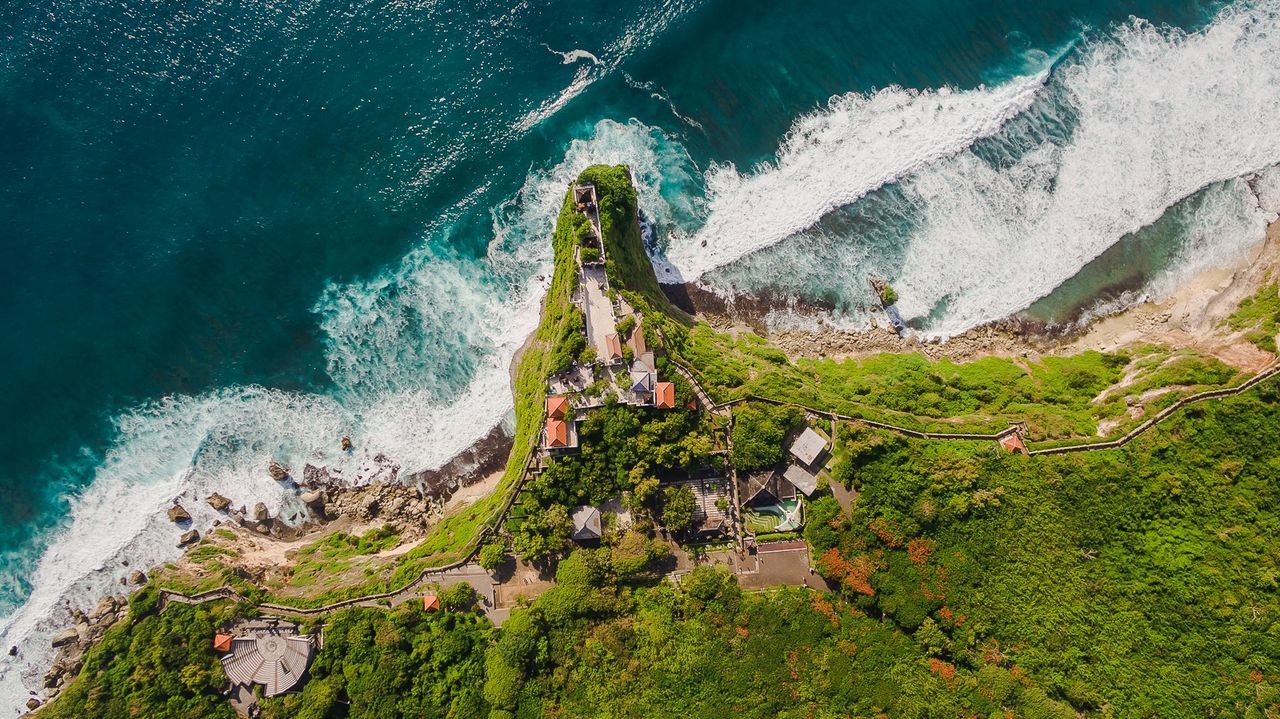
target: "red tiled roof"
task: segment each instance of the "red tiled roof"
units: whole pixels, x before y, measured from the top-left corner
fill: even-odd
[[[213,642],[213,647],[216,652],[223,653],[231,652],[233,636],[229,634],[221,633],[216,633]]]
[[[567,423],[562,420],[554,419],[549,419],[546,424],[546,445],[549,447],[566,447],[568,442]]]
[[[552,395],[547,397],[546,403],[547,417],[555,419],[564,419],[568,405],[568,398],[558,395]]]
[[[1008,435],[1000,439],[1000,444],[1008,451],[1012,453],[1026,453],[1026,448],[1020,435],[1016,432]]]
[[[428,594],[423,596],[423,606],[425,611],[438,611],[441,607],[439,597],[433,594]]]
[[[658,382],[655,386],[655,405],[657,408],[670,409],[675,407],[675,397],[674,384],[670,382]]]
[[[622,350],[619,335],[615,333],[606,335],[606,344],[608,352],[608,360],[614,360],[622,358]]]

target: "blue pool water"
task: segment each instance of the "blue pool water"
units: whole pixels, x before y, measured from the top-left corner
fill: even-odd
[[[664,278],[695,280],[725,294],[762,292],[829,303],[836,322],[861,323],[867,270],[892,278],[915,325],[942,335],[1031,307],[1048,319],[1087,301],[1132,253],[1068,282],[1121,240],[1145,251],[1141,281],[1232,257],[1256,240],[1265,218],[1243,177],[1279,162],[1280,24],[1276,2],[1226,6],[1193,2],[806,2],[642,0],[633,3],[497,2],[156,3],[53,0],[0,7],[0,289],[9,337],[0,359],[4,454],[0,477],[0,645],[22,645],[22,657],[0,660],[0,711],[16,706],[47,655],[45,638],[72,607],[89,605],[128,571],[177,554],[162,510],[177,495],[193,504],[214,489],[240,503],[293,501],[265,472],[266,460],[325,463],[366,479],[378,453],[408,470],[436,466],[486,433],[511,410],[506,364],[534,322],[550,254],[545,238],[566,182],[590,162],[630,162],[637,172],[645,211],[662,226]],[[342,435],[356,441],[354,456],[338,453]]]

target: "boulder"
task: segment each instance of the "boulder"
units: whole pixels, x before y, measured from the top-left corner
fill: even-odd
[[[312,508],[323,508],[325,496],[323,492],[318,490],[303,493],[300,497],[301,501],[306,505]]]
[[[143,572],[139,570],[134,570],[129,577],[129,583],[135,585],[144,585],[147,583],[148,579],[147,575]]]
[[[269,516],[268,510],[265,504],[261,502],[255,504],[253,511],[253,519],[257,522],[263,522],[268,520]]]
[[[222,512],[226,511],[230,505],[230,500],[216,492],[208,496],[207,501],[208,503],[215,511]]]
[[[341,440],[341,449],[344,451],[350,451],[353,446],[352,442],[350,438],[345,435]]]
[[[29,711],[33,711],[40,707],[41,703],[39,699],[33,697],[27,699],[26,706]]]
[[[289,474],[286,466],[277,461],[273,460],[269,462],[268,470],[271,477],[277,481],[282,481],[288,478]]]
[[[63,670],[61,666],[55,665],[43,676],[43,688],[52,689],[60,685],[63,675]]]
[[[315,466],[310,464],[305,464],[303,472],[304,483],[312,485],[326,484],[330,478],[328,471],[324,468]]]
[[[168,511],[168,517],[171,522],[178,523],[191,521],[192,517],[180,504],[174,504]]]
[[[197,530],[191,529],[181,535],[178,545],[179,547],[187,546],[196,542],[200,539],[200,535]]]
[[[79,634],[74,627],[68,627],[55,634],[51,642],[51,646],[55,648],[63,647],[75,643],[79,640]]]
[[[99,600],[93,609],[89,612],[88,617],[91,623],[99,623],[105,618],[110,615],[114,615],[116,607],[115,597],[107,596]]]

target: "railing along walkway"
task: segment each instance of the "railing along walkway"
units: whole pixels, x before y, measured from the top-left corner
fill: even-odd
[[[1025,434],[1025,423],[1015,423],[995,434],[926,432],[807,406],[802,404],[754,395],[750,395],[721,403],[713,403],[690,369],[668,355],[667,361],[677,368],[681,375],[690,381],[699,397],[711,411],[722,413],[739,404],[750,401],[793,407],[814,415],[845,421],[853,421],[913,438],[929,440],[959,440],[998,441],[1014,433]],[[1049,455],[1088,451],[1095,451],[1119,448],[1151,429],[1181,409],[1198,402],[1236,396],[1280,374],[1280,359],[1236,387],[1208,390],[1182,398],[1121,437],[1113,440],[1031,450],[1026,453],[1030,456]]]
[[[472,539],[472,546],[464,558],[442,567],[428,568],[406,586],[392,591],[343,600],[316,608],[301,608],[271,603],[258,603],[257,607],[265,613],[283,616],[315,616],[354,606],[377,606],[377,602],[414,592],[429,580],[468,565],[478,552],[482,541],[501,524],[530,474],[537,457],[538,437],[536,433],[527,460],[519,478],[507,496],[494,522],[485,525]],[[721,403],[715,403],[689,368],[668,355],[667,360],[692,386],[699,399],[708,410],[721,414],[730,413],[733,406],[749,401],[755,401],[796,408],[814,415],[827,417],[833,420],[860,422],[869,426],[924,440],[958,440],[997,441],[1011,434],[1024,432],[1025,425],[1018,422],[995,434],[926,432],[811,407],[797,403],[752,395]],[[1027,455],[1036,456],[1107,450],[1122,447],[1182,409],[1194,403],[1238,395],[1280,374],[1280,359],[1237,387],[1204,391],[1179,400],[1116,440],[1031,450]],[[192,595],[166,589],[159,590],[164,603],[196,604],[226,599],[249,601],[233,589],[223,587]]]

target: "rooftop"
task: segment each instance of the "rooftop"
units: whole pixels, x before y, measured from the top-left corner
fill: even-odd
[[[233,685],[263,684],[265,696],[275,696],[287,691],[296,685],[305,673],[312,655],[312,644],[308,636],[273,633],[250,637],[237,637],[232,639],[231,653],[221,659],[225,672]]]
[[[548,419],[546,423],[545,434],[545,446],[555,448],[569,447],[569,438],[568,425],[564,420],[556,419]]]
[[[595,506],[579,506],[574,509],[571,516],[573,527],[572,538],[578,541],[599,539],[602,537],[601,512]]]
[[[607,351],[605,359],[611,362],[619,361],[623,358],[620,336],[616,333],[609,333],[605,338]]]
[[[675,390],[674,383],[670,382],[657,382],[655,386],[655,406],[661,409],[670,409],[675,407]]]
[[[787,480],[806,496],[810,496],[817,488],[817,480],[816,476],[798,464],[792,464],[786,470],[783,477]]]
[[[547,417],[555,419],[564,419],[569,403],[566,397],[559,395],[552,395],[547,397],[546,403]]]
[[[790,452],[805,465],[812,465],[826,447],[826,439],[811,427],[806,427],[804,431],[791,446]]]

